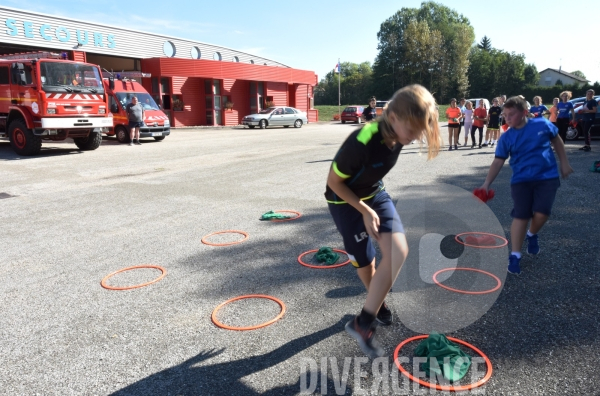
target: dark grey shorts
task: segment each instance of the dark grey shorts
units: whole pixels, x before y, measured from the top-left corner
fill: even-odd
[[[560,185],[559,178],[545,180],[517,183],[511,185],[511,194],[513,199],[514,205],[511,215],[513,218],[524,219],[528,219],[532,218],[534,213],[541,213],[545,215],[550,215],[557,190]]]

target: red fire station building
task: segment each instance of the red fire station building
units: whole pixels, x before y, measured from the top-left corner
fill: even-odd
[[[0,55],[5,55],[41,51],[53,51],[66,54],[70,59],[96,64],[109,71],[135,76],[162,107],[169,117],[172,127],[212,125],[239,125],[244,116],[255,112],[269,105],[290,106],[306,112],[310,123],[318,120],[318,112],[313,107],[313,89],[317,82],[317,76],[313,71],[299,70],[269,59],[220,46],[94,23],[75,20],[5,7],[0,7]]]

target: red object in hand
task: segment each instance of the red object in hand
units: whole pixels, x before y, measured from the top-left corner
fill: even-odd
[[[495,194],[493,190],[490,189],[486,191],[486,190],[482,188],[478,188],[478,189],[473,190],[473,194],[482,201],[486,202],[494,198]]]

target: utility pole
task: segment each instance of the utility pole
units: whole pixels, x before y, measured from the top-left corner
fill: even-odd
[[[338,59],[338,114],[341,121],[341,65],[339,57]]]

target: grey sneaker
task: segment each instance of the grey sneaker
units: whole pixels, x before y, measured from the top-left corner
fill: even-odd
[[[134,142],[133,144],[133,141],[130,141],[129,144],[129,146],[133,146]]]
[[[346,332],[354,338],[358,343],[362,351],[368,356],[372,358],[380,357],[384,355],[384,350],[378,345],[374,339],[375,332],[375,328],[373,327],[365,330],[360,327],[358,323],[358,316],[346,323],[345,328]]]
[[[141,145],[140,141],[139,140],[138,138],[134,143],[137,145]]]

